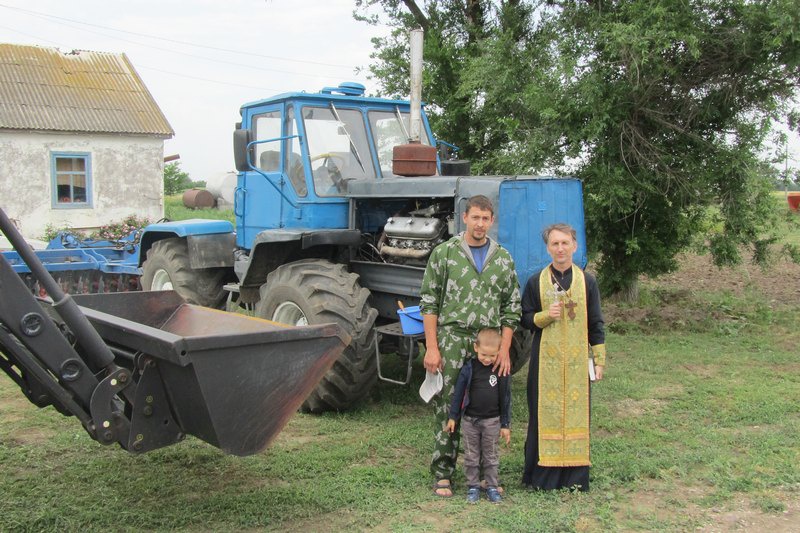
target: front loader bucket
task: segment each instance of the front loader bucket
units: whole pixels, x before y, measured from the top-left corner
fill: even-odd
[[[138,452],[170,444],[187,432],[231,454],[248,455],[262,451],[281,429],[336,360],[351,339],[337,324],[291,327],[260,319],[187,304],[174,291],[73,295],[74,300],[115,354],[119,365],[126,358],[140,373],[135,399],[132,404],[129,450]],[[164,430],[174,422],[178,426],[173,433]],[[167,401],[162,404],[157,401],[160,391]]]

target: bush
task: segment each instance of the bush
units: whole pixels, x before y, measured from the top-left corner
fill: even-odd
[[[72,229],[69,224],[59,227],[52,224],[47,224],[44,232],[43,239],[49,242],[56,237],[59,233],[63,233],[72,235],[79,240],[103,240],[116,241],[124,238],[134,231],[144,227],[152,222],[147,218],[132,214],[118,222],[113,222],[106,225],[102,226],[90,233],[85,231]]]
[[[48,223],[45,228],[44,233],[42,236],[42,240],[49,242],[55,238],[60,232],[66,232],[75,233],[68,224],[62,227],[58,227],[51,223]]]
[[[134,231],[144,227],[150,224],[150,220],[145,217],[141,218],[134,214],[131,214],[120,222],[112,223],[101,227],[90,234],[89,238],[96,240],[119,240],[125,237]]]

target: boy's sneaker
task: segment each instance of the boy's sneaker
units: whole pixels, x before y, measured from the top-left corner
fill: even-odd
[[[487,481],[484,478],[480,483],[480,487],[483,492],[487,489],[488,485]],[[500,483],[498,480],[497,490],[501,496],[504,494],[504,489]]]
[[[470,487],[467,492],[467,502],[473,504],[478,502],[480,498],[480,491],[479,487]]]
[[[487,499],[492,503],[498,504],[502,502],[502,497],[498,491],[496,487],[490,487],[486,489]]]

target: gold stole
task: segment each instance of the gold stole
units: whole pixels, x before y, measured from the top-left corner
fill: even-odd
[[[543,329],[540,346],[538,391],[539,395],[538,417],[539,465],[549,467],[590,466],[588,351],[588,326],[585,279],[581,269],[573,265],[571,287],[562,298],[565,304],[561,318]],[[540,298],[543,311],[547,309],[556,300],[549,266],[540,276]],[[577,304],[567,309],[566,304],[571,301]]]

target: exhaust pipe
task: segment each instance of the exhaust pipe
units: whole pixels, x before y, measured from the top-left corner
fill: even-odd
[[[410,87],[411,91],[410,96],[410,143],[420,143],[421,121],[421,107],[423,44],[424,33],[422,29],[416,29],[410,31]]]
[[[409,177],[418,176],[430,176],[436,174],[436,148],[428,145],[422,145],[420,141],[421,131],[421,101],[422,81],[423,31],[419,29],[411,30],[410,39],[411,56],[410,81],[411,88],[410,101],[410,138],[408,144],[394,147],[392,172],[396,175]]]

